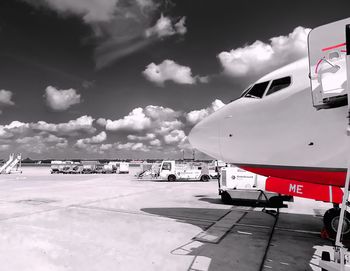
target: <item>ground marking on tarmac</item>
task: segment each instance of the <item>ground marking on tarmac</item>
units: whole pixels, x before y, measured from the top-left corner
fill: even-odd
[[[206,230],[204,231],[203,231],[193,238],[193,240],[210,243],[218,243],[235,225],[248,213],[246,212],[235,212],[231,210],[227,214],[222,217]]]
[[[272,269],[272,267],[270,266],[264,265],[265,268]]]
[[[209,270],[209,267],[211,262],[211,258],[203,256],[196,256],[190,268],[189,267],[189,271],[205,271]]]
[[[289,265],[289,263],[284,262],[280,262],[280,264],[285,265]]]
[[[242,234],[247,235],[252,235],[252,233],[248,232],[238,231],[236,232]]]

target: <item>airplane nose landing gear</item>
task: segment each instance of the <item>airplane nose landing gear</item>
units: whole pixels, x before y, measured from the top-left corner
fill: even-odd
[[[341,209],[339,207],[335,207],[335,208],[330,209],[324,214],[323,219],[324,225],[327,232],[330,238],[334,239],[336,236],[339,222]],[[350,237],[350,213],[346,211],[345,213],[343,226],[342,227],[342,235],[344,239],[349,239]]]

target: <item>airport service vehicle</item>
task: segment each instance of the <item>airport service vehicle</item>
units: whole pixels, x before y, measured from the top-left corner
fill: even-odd
[[[83,170],[83,165],[81,163],[77,162],[75,162],[74,164],[73,162],[73,166],[72,164],[69,172],[71,174],[81,174]]]
[[[227,165],[226,163],[220,160],[213,160],[208,166],[209,170],[209,174],[212,179],[219,179],[220,175],[219,172],[222,167],[226,167]]]
[[[116,173],[118,168],[118,162],[112,161],[111,161],[106,165],[110,168],[111,166],[112,170],[112,173]]]
[[[82,161],[83,168],[82,173],[83,174],[91,174],[95,172],[96,166],[100,163],[97,161]]]
[[[115,170],[112,164],[105,164],[104,166],[103,164],[103,168],[102,173],[105,174],[111,173],[115,173]]]
[[[63,162],[64,161],[53,160],[55,161],[51,161],[51,169],[50,173],[53,174],[58,174],[59,172],[59,167]]]
[[[190,143],[199,150],[211,156],[236,165],[241,168],[267,177],[266,190],[333,203],[334,207],[324,214],[324,225],[329,235],[336,238],[334,257],[335,261],[329,262],[329,256],[325,253],[320,264],[324,270],[350,270],[349,257],[345,257],[346,252],[341,242],[341,236],[350,237],[350,215],[347,211],[350,177],[349,164],[350,129],[347,118],[349,114],[350,54],[350,18],[312,29],[308,38],[309,56],[272,72],[261,78],[246,89],[239,98],[225,106],[203,120],[193,128],[189,136]],[[346,187],[343,194],[342,187]]]
[[[140,170],[135,176],[139,179],[144,179],[146,178],[155,179],[159,176],[160,168],[161,163],[153,163],[151,164],[147,163],[144,163],[140,164]]]
[[[233,166],[221,167],[220,179],[218,183],[219,187],[218,190],[222,200],[224,203],[229,204],[236,201],[242,202],[243,201],[252,201],[258,206],[273,207],[284,207],[283,201],[291,201],[293,197],[283,196],[278,194],[278,193],[266,191],[265,187],[266,181],[266,177],[244,170],[238,167]]]
[[[129,163],[125,162],[120,162],[119,167],[118,173],[119,172],[121,174],[128,174],[129,172]]]
[[[21,160],[22,162],[21,154],[14,155],[16,154],[13,153],[9,155],[9,159],[0,167],[0,174],[5,174],[18,173],[22,173],[21,168]]]
[[[73,171],[74,163],[73,161],[65,161],[60,165],[59,166],[59,173],[68,174],[69,174]]]
[[[97,164],[95,167],[94,172],[92,173],[100,174],[104,173],[104,165],[100,164]]]
[[[175,160],[170,160],[166,161],[162,161],[160,168],[159,175],[159,179],[171,181],[182,180],[193,180],[208,181],[210,180],[209,171],[205,166],[201,167],[197,167],[189,164],[187,163],[182,164],[178,163],[177,164]]]

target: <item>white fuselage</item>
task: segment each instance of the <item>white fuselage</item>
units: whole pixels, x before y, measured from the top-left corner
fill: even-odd
[[[346,145],[347,111],[346,106],[331,109],[317,110],[313,107],[307,59],[303,59],[275,71],[259,79],[256,83],[268,81],[291,75],[292,81],[289,87],[261,98],[242,97],[225,106],[205,119],[194,127],[190,134],[189,139],[192,145],[199,150],[209,155],[233,164],[259,167],[314,168],[332,171],[344,171],[347,167]]]

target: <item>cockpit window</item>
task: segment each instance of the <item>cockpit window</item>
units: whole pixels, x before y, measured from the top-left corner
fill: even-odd
[[[244,90],[240,96],[240,97],[244,97],[249,90],[250,90],[252,86],[251,85],[246,89]]]
[[[289,76],[287,77],[282,78],[274,80],[273,80],[270,86],[268,92],[267,90],[266,96],[271,94],[288,87],[291,83],[291,77]]]
[[[253,86],[246,92],[245,97],[252,98],[262,98],[269,83],[269,81],[265,81],[267,82],[258,83]]]

